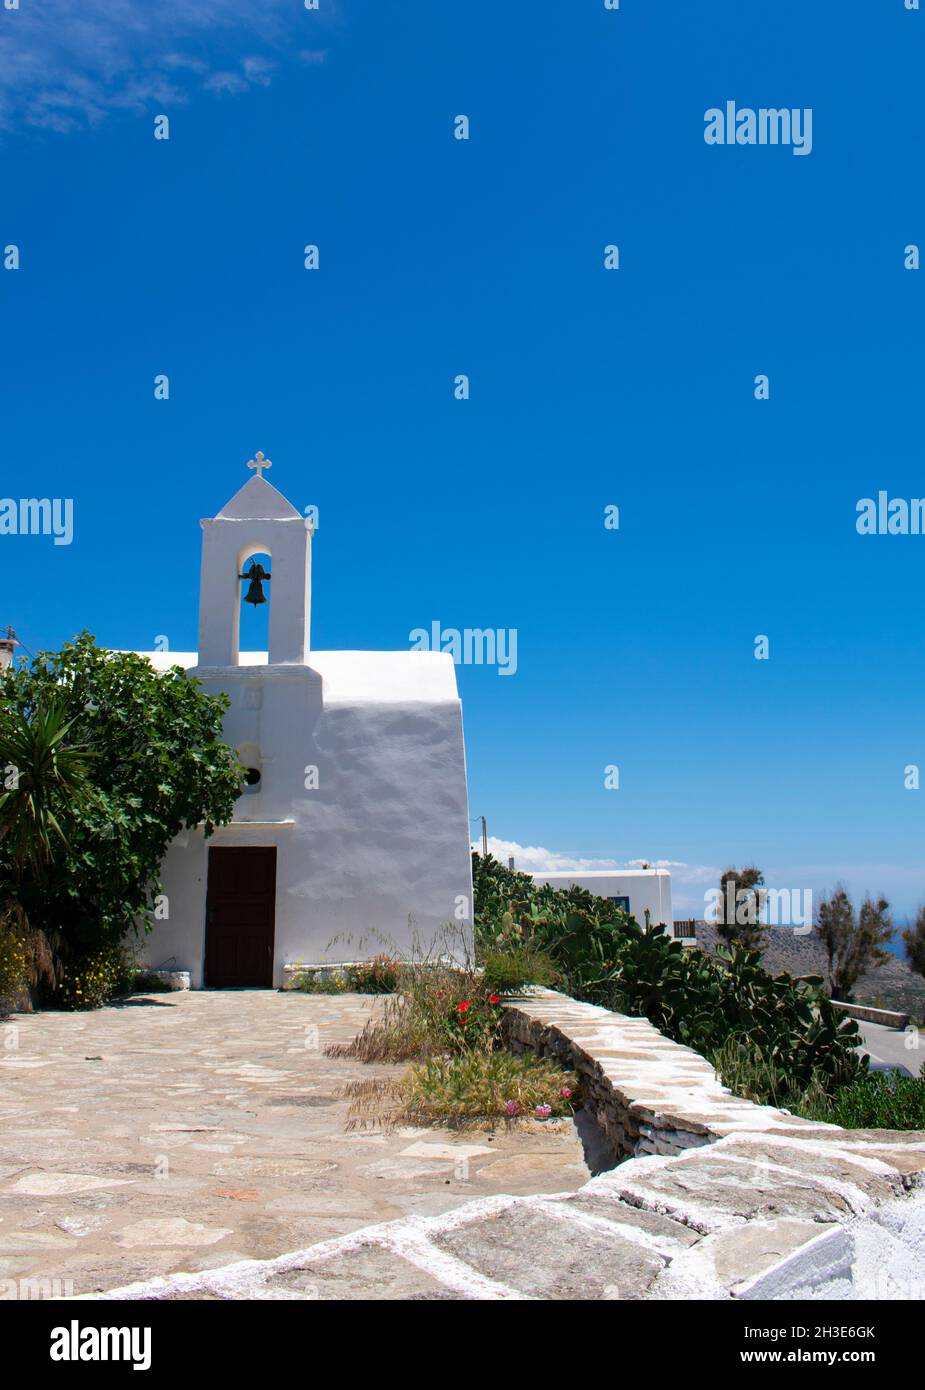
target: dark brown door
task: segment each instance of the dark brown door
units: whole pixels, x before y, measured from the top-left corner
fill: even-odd
[[[272,987],[275,913],[276,847],[224,847],[209,849],[208,859],[205,985],[212,987]]]

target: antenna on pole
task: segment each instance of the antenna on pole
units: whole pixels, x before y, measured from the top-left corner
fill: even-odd
[[[487,823],[487,819],[484,815],[480,817],[482,826],[482,851],[483,857],[488,857]]]

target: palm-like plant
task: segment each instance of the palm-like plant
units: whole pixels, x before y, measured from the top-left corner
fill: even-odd
[[[77,716],[72,715],[66,697],[55,694],[28,712],[12,705],[0,709],[0,838],[7,838],[11,857],[20,876],[28,869],[36,879],[42,877],[52,865],[56,841],[67,848],[66,822],[94,797],[88,774],[92,753],[72,736]]]

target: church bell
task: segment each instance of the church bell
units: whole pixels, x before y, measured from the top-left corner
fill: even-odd
[[[257,562],[252,562],[250,569],[238,578],[250,580],[248,591],[244,596],[244,601],[253,605],[263,604],[267,601],[263,588],[263,580],[271,580],[271,574],[264,569],[262,565]]]

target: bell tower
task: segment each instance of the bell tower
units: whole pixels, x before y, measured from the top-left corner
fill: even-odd
[[[271,558],[269,633],[269,664],[306,664],[309,648],[310,624],[311,530],[308,522],[262,474],[271,464],[260,452],[247,466],[257,471],[212,519],[202,519],[203,537],[201,570],[198,665],[219,667],[238,666],[241,587],[243,575],[252,556],[267,553]]]

